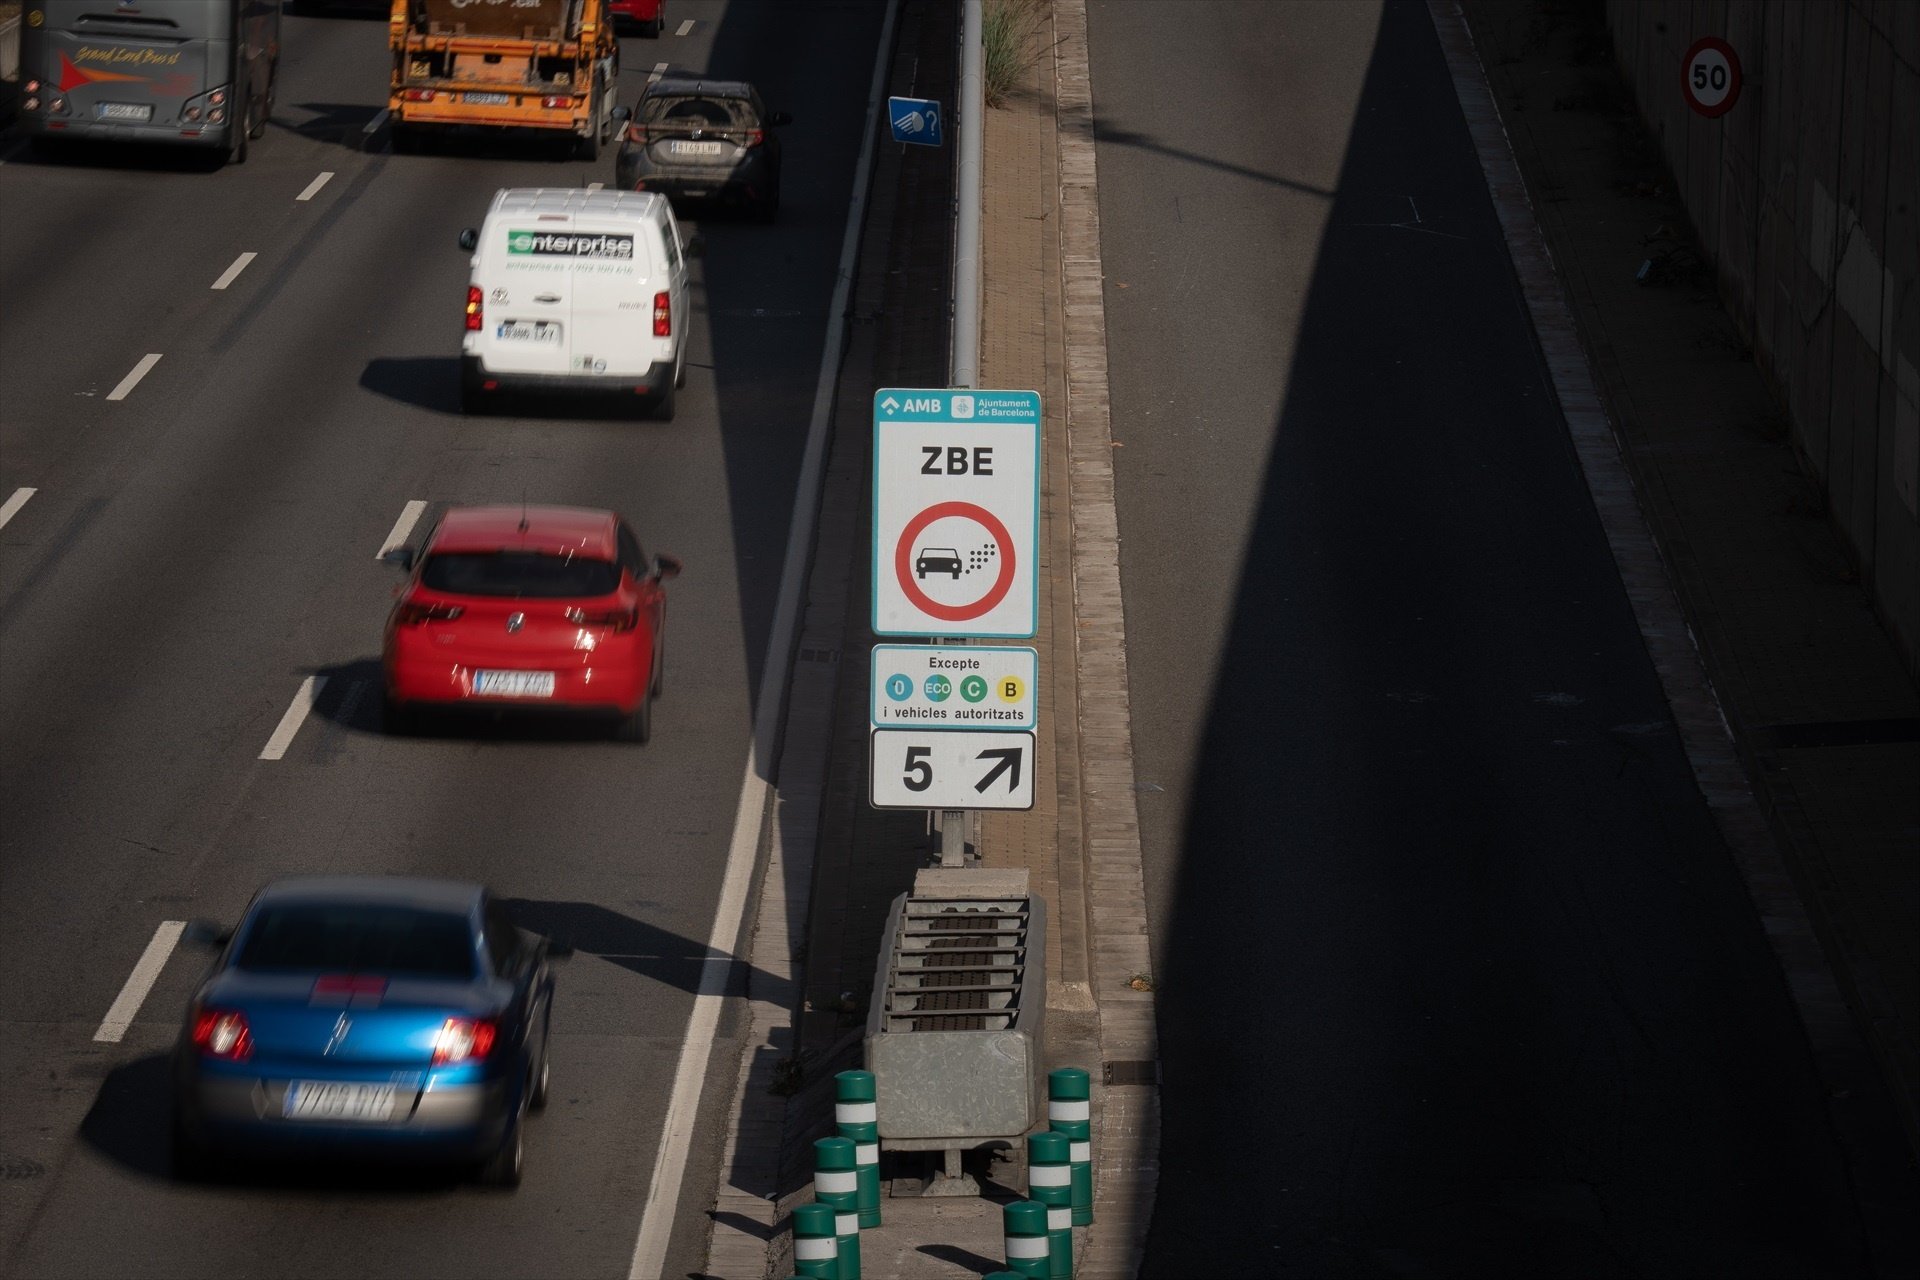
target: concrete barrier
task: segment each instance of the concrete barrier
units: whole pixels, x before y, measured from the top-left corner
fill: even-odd
[[[1863,577],[1916,679],[1920,674],[1920,262],[1920,5],[1843,0],[1787,5],[1742,0],[1704,5],[1694,0],[1606,0],[1616,56],[1661,147],[1728,308],[1789,412],[1795,444],[1824,486],[1832,518],[1858,559]],[[1715,119],[1693,113],[1682,94],[1684,55],[1703,35],[1724,38],[1739,56],[1745,84],[1734,108]]]

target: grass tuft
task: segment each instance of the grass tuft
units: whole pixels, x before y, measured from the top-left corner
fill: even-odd
[[[1038,55],[1032,38],[1044,21],[1047,0],[985,0],[982,15],[984,98],[988,107],[1001,107],[1015,85],[1031,70]]]

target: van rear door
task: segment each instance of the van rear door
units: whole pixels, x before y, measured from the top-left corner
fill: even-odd
[[[650,248],[651,224],[582,218],[576,219],[577,234],[586,249],[573,260],[571,371],[587,375],[626,376],[644,375],[655,360],[664,359],[669,342],[653,337],[653,293],[668,287]]]
[[[571,369],[571,312],[576,242],[571,214],[499,214],[483,229],[480,268],[474,279],[481,292],[484,318],[478,352],[487,371],[508,374],[562,375]]]

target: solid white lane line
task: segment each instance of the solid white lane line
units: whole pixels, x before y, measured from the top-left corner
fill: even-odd
[[[671,65],[667,62],[663,61],[656,64],[647,80],[647,85],[651,86],[661,78]]]
[[[629,1280],[655,1280],[663,1274],[726,986],[740,941],[749,887],[755,871],[764,816],[773,798],[761,762],[771,769],[784,704],[821,493],[829,422],[845,336],[843,317],[849,302],[899,0],[888,0],[869,92],[864,138],[853,179],[852,192],[800,476],[797,483],[769,643],[763,663],[761,687],[723,879],[693,1009],[684,1038],[629,1272]]]
[[[0,507],[0,527],[4,527],[38,490],[32,487],[19,487]]]
[[[162,357],[161,353],[149,353],[144,356],[106,398],[109,402],[123,400],[158,362]]]
[[[364,135],[370,136],[378,131],[386,122],[390,115],[390,108],[384,108],[364,126],[362,131]]]
[[[304,679],[291,704],[258,757],[263,760],[281,760],[314,706],[318,695],[327,682],[327,677],[315,675]]]
[[[679,37],[685,37],[691,32],[696,24],[694,19],[685,19],[680,25],[674,34]]]
[[[158,927],[93,1037],[94,1042],[117,1043],[122,1040],[163,967],[179,940],[185,927],[185,921],[162,921]]]
[[[382,546],[376,553],[376,560],[382,559],[388,552],[403,547],[413,528],[425,510],[427,503],[422,500],[408,500]]]
[[[334,175],[333,171],[322,171],[296,198],[296,202],[303,202],[310,201],[326,184]]]
[[[243,252],[212,285],[211,289],[217,291],[225,290],[258,255],[254,252]]]

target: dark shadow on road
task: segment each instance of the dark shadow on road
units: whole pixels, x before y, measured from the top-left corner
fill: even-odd
[[[1211,168],[1262,183],[1307,194],[1330,198],[1337,193],[1313,185],[1296,181],[1228,162],[1210,158],[1197,152],[1170,146],[1144,133],[1096,124],[1097,143],[1104,146],[1125,146],[1157,153],[1179,161]]]
[[[644,977],[692,994],[699,990],[701,970],[707,955],[704,945],[673,932],[592,903],[550,901],[509,898],[502,903],[518,927],[573,946],[580,954],[594,956]],[[726,994],[737,994],[749,976],[750,968],[744,961],[727,957],[732,966]]]

